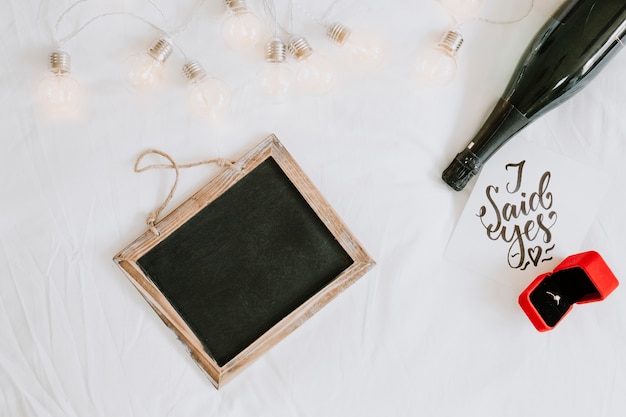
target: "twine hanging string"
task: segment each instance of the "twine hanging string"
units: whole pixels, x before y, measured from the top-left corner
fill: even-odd
[[[177,188],[179,179],[179,173],[180,169],[194,167],[202,165],[215,164],[221,167],[242,171],[244,167],[236,165],[233,161],[229,161],[223,158],[210,159],[197,162],[182,164],[177,164],[171,156],[162,151],[154,149],[148,149],[140,154],[137,159],[134,166],[134,171],[138,173],[153,169],[174,169],[175,173],[175,180],[166,198],[158,208],[148,214],[146,221],[150,231],[156,236],[160,236],[160,232],[157,228],[156,225],[162,212],[172,199]],[[153,164],[140,167],[141,162],[143,158],[151,154],[156,154],[168,160],[170,164]]]

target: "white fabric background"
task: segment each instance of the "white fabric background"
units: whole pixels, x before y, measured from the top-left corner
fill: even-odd
[[[86,91],[85,117],[69,125],[46,122],[34,104],[34,89],[46,70],[54,24],[70,1],[0,0],[0,179],[0,415],[5,416],[417,416],[623,416],[626,411],[626,295],[621,287],[603,303],[578,306],[552,333],[538,334],[516,304],[522,288],[483,278],[443,258],[446,245],[472,188],[456,193],[440,180],[441,171],[465,144],[498,97],[527,41],[561,1],[539,0],[528,18],[514,25],[494,25],[476,21],[466,25],[456,81],[445,89],[416,90],[411,71],[416,54],[449,27],[449,19],[435,1],[339,1],[332,16],[348,25],[356,21],[372,26],[387,39],[391,59],[385,71],[364,76],[339,68],[341,81],[334,93],[321,97],[295,97],[285,104],[268,104],[258,93],[258,58],[227,50],[218,34],[224,8],[219,0],[206,1],[187,30],[176,38],[182,49],[232,86],[234,99],[231,115],[220,127],[209,126],[191,119],[184,105],[185,82],[180,71],[184,59],[176,52],[168,62],[165,87],[145,100],[126,90],[124,61],[159,35],[154,29],[128,16],[107,17],[94,22],[65,46],[73,59],[73,73]],[[280,139],[377,262],[377,267],[219,391],[214,388],[177,341],[110,259],[144,230],[145,215],[162,201],[173,179],[172,172],[133,173],[133,161],[145,148],[161,148],[182,163],[215,157],[237,158],[273,131]],[[626,57],[624,52],[584,91],[519,134],[606,173],[614,182],[580,249],[598,250],[619,278],[626,277],[626,200],[624,196],[626,145],[626,85],[623,74]],[[181,24],[196,2],[156,2],[168,18],[163,19],[147,1],[93,2],[79,5],[61,24],[60,34],[67,34],[95,15],[123,7],[169,29]],[[320,51],[337,58],[337,50],[323,38],[323,30],[296,8],[294,26]],[[182,171],[180,185],[170,209],[185,199],[217,171],[202,167]],[[527,2],[487,0],[483,14],[508,19],[524,12]],[[301,1],[312,15],[320,15],[330,2]],[[261,2],[248,0],[250,7],[262,16]],[[278,10],[285,10],[285,2],[277,0]]]

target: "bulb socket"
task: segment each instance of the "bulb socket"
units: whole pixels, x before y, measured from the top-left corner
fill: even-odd
[[[266,62],[275,63],[284,63],[286,60],[286,47],[284,43],[278,38],[272,38],[266,45],[265,49],[265,53],[264,57]]]
[[[350,29],[340,23],[334,23],[328,28],[326,33],[327,37],[331,40],[336,44],[340,46],[344,44],[351,33]]]
[[[52,73],[57,74],[66,74],[70,73],[71,69],[71,59],[70,55],[66,52],[60,49],[53,52],[49,55],[49,69]]]
[[[247,5],[245,0],[224,0],[224,3],[227,9],[235,13],[240,13],[244,12],[248,10]]]
[[[183,72],[186,78],[191,82],[197,82],[201,81],[207,77],[207,73],[199,62],[195,60],[192,60],[185,63],[183,67]]]
[[[453,57],[457,57],[456,56],[464,41],[463,37],[457,30],[452,30],[445,33],[437,44],[438,49],[439,48]]]
[[[313,50],[309,43],[305,38],[298,36],[294,36],[289,40],[288,47],[289,52],[297,59],[300,60],[305,59],[310,56],[313,52]]]
[[[158,38],[160,39],[155,40],[151,46],[148,50],[148,54],[157,61],[162,64],[166,62],[171,55],[173,51],[173,47],[171,43],[167,39],[163,38]]]

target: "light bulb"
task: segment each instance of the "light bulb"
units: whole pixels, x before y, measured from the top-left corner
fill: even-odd
[[[303,37],[295,36],[290,39],[288,47],[290,52],[299,62],[299,68],[296,76],[297,82],[301,89],[306,93],[316,95],[321,95],[329,92],[334,87],[335,79],[335,72],[332,63],[323,55],[314,52],[309,43]]]
[[[39,84],[38,93],[39,98],[44,111],[49,116],[55,119],[73,118],[78,115],[82,101],[82,90],[79,84],[70,74],[71,66],[71,57],[64,51],[58,50],[51,53],[49,57],[49,71]]]
[[[261,82],[262,92],[268,98],[273,101],[282,101],[288,96],[293,75],[286,63],[286,53],[284,44],[279,38],[272,38],[266,46],[265,55],[265,65]]]
[[[416,62],[416,71],[419,81],[425,84],[442,86],[448,84],[454,79],[457,69],[456,55],[463,42],[463,37],[459,32],[453,31],[447,31],[438,43],[424,51],[418,58]]]
[[[361,69],[376,69],[383,64],[385,47],[383,41],[377,36],[374,33],[360,29],[350,29],[340,23],[335,23],[329,27],[326,34],[334,43],[342,47],[345,52],[344,56],[348,64]]]
[[[161,38],[154,41],[149,49],[133,57],[130,67],[129,74],[129,80],[132,88],[138,90],[151,90],[157,87],[162,81],[164,64],[173,52],[173,46],[166,38]]]
[[[260,40],[263,27],[261,20],[254,14],[248,10],[245,0],[224,0],[226,6],[228,10],[228,15],[222,25],[222,36],[228,46],[234,49],[248,49],[258,44]]]
[[[183,67],[183,72],[189,81],[188,94],[188,102],[189,108],[193,115],[199,118],[214,122],[221,120],[227,112],[230,105],[230,93],[224,82],[214,77],[210,77],[202,67],[199,62],[193,60],[187,62]]]
[[[473,16],[479,10],[482,5],[484,0],[441,0],[443,7],[447,9],[449,13],[453,15],[457,18],[468,18]]]

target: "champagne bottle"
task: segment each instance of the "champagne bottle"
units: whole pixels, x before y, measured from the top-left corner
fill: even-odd
[[[566,0],[547,23],[542,27],[526,49],[504,93],[485,122],[464,150],[459,153],[442,175],[443,180],[455,190],[462,190],[472,177],[477,174],[485,162],[503,145],[519,131],[542,115],[561,104],[587,85],[606,64],[623,46],[622,39],[626,32],[626,0]]]

